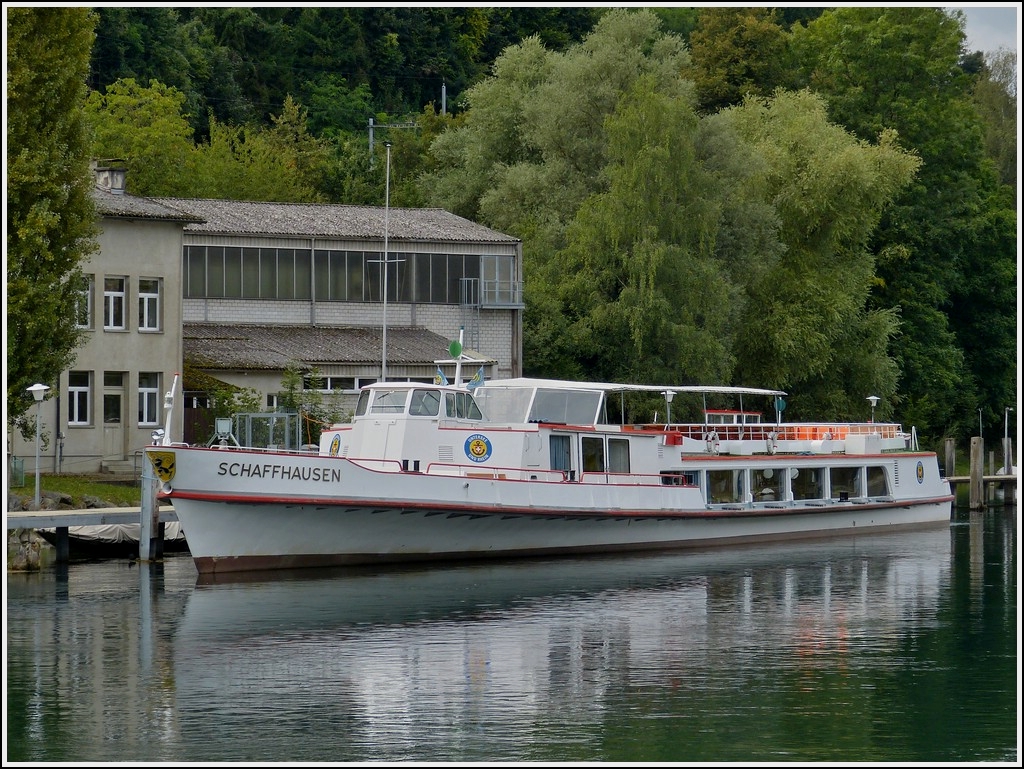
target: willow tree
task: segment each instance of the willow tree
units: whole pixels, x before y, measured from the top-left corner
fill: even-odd
[[[7,9],[7,222],[6,245],[7,287],[7,418],[16,419],[33,403],[25,388],[36,382],[55,386],[60,372],[71,366],[80,337],[76,325],[81,260],[96,249],[96,217],[91,195],[93,186],[82,109],[95,16],[86,8],[58,7],[14,7]]]
[[[440,136],[432,146],[436,169],[423,177],[421,186],[428,201],[523,239],[526,302],[524,364],[531,373],[567,374],[583,364],[577,342],[572,341],[556,290],[562,274],[554,255],[567,244],[567,228],[585,201],[608,190],[609,134],[605,123],[640,79],[648,78],[657,92],[679,98],[690,88],[680,75],[689,57],[680,38],[663,32],[656,16],[648,11],[609,10],[584,41],[561,52],[548,51],[536,37],[505,50],[495,63],[494,75],[471,89],[465,97],[469,106],[462,124]]]
[[[714,259],[713,242],[719,216],[719,194],[714,181],[697,159],[698,122],[692,99],[659,94],[652,78],[643,78],[628,92],[606,124],[608,135],[608,190],[588,199],[570,225],[567,246],[557,257],[563,313],[571,322],[569,339],[577,359],[588,375],[602,379],[639,382],[720,382],[729,380],[732,368],[731,337],[736,302],[727,271]]]
[[[886,351],[899,326],[895,310],[869,309],[868,301],[875,274],[875,259],[868,246],[886,205],[911,182],[920,160],[900,148],[894,132],[884,132],[876,144],[864,142],[828,120],[824,100],[806,91],[776,94],[772,99],[753,98],[708,120],[739,136],[763,159],[763,183],[766,200],[776,209],[781,227],[778,235],[786,250],[782,258],[749,286],[736,341],[739,378],[769,386],[795,390],[795,412],[804,404],[836,417],[862,416],[866,395],[879,395],[888,410],[897,389],[898,367]]]

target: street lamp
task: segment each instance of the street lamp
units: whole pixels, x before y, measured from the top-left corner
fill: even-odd
[[[871,407],[871,423],[874,423],[875,415],[875,408],[880,398],[879,396],[875,396],[867,396],[866,400],[870,401]]]
[[[41,404],[44,398],[45,394],[50,388],[40,383],[37,383],[26,389],[32,394],[37,406],[36,421],[35,462],[35,492],[34,501],[36,510],[40,509],[41,500],[40,487],[40,434]]]
[[[1012,462],[1012,453],[1010,449],[1008,426],[1008,416],[1011,411],[1015,411],[1013,407],[1006,407],[1004,414],[1004,441],[1003,445],[1004,455],[1004,474],[1008,476],[1011,472]]]
[[[671,425],[671,404],[674,398],[674,391],[668,390],[663,393],[663,394],[666,399],[667,409],[667,419],[666,424]]]

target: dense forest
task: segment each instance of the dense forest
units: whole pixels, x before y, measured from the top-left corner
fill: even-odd
[[[1006,407],[1017,403],[1016,55],[966,50],[962,17],[935,7],[747,8],[232,8],[101,7],[67,18],[68,9],[30,10],[8,16],[8,69],[43,89],[47,70],[33,60],[91,33],[87,72],[52,63],[64,82],[81,81],[79,120],[91,158],[121,158],[129,168],[129,191],[140,195],[383,204],[383,141],[392,142],[391,205],[438,206],[522,239],[525,263],[525,369],[529,375],[665,383],[723,383],[782,388],[792,393],[787,414],[864,419],[867,394],[880,396],[878,415],[916,426],[923,443],[975,434],[979,422],[1001,434]],[[9,234],[25,181],[11,153],[29,142],[31,118],[8,127],[8,254],[25,251]],[[41,110],[23,91],[19,102],[8,85],[8,112]]]

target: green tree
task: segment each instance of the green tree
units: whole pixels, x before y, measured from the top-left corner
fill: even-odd
[[[984,123],[986,155],[995,163],[1000,183],[1016,188],[1017,182],[1017,58],[1016,53],[1003,48],[995,52],[985,55],[986,66],[974,86],[973,101]]]
[[[702,112],[712,113],[728,106],[740,103],[746,95],[768,96],[789,77],[787,36],[778,21],[779,13],[776,8],[751,8],[725,6],[701,9],[696,28],[690,36],[690,46],[693,63],[692,76],[696,86]]]
[[[792,415],[803,410],[837,418],[857,415],[868,392],[880,395],[888,409],[897,389],[897,367],[885,350],[897,329],[896,313],[867,307],[876,261],[867,246],[886,205],[911,181],[920,161],[899,147],[894,134],[886,131],[875,145],[860,141],[829,121],[823,100],[807,91],[794,93],[778,92],[773,99],[752,99],[709,120],[733,130],[753,148],[758,157],[771,159],[762,168],[758,185],[777,213],[784,255],[745,284],[747,296],[734,350],[740,381],[758,382],[767,387],[794,388],[799,394],[791,400]]]
[[[469,90],[464,121],[438,136],[431,146],[432,166],[421,178],[424,200],[523,239],[526,302],[524,359],[534,373],[566,373],[579,362],[573,359],[580,340],[570,337],[558,298],[548,294],[564,275],[552,257],[567,245],[567,228],[586,199],[608,188],[609,135],[604,123],[640,79],[649,76],[656,92],[682,99],[691,89],[678,76],[688,60],[681,39],[661,32],[658,19],[651,12],[614,10],[605,13],[587,39],[562,53],[548,51],[536,36],[506,50],[495,63],[494,75]],[[550,361],[551,368],[541,368],[541,361]]]
[[[55,386],[60,372],[72,365],[80,339],[76,324],[82,260],[96,249],[96,215],[91,195],[93,187],[82,109],[95,17],[87,8],[15,7],[7,9],[7,230],[6,253],[7,277],[7,419],[17,420],[32,402],[25,389],[36,382]]]
[[[963,15],[938,8],[905,7],[873,8],[859,6],[831,9],[803,28],[794,28],[793,45],[811,87],[826,97],[830,117],[867,142],[876,140],[886,128],[897,131],[901,145],[914,151],[923,162],[916,178],[886,209],[870,247],[877,256],[876,284],[871,297],[876,308],[900,312],[902,332],[894,338],[891,353],[901,366],[901,401],[896,414],[926,436],[969,435],[979,406],[994,420],[1005,402],[983,402],[974,359],[964,354],[975,345],[970,335],[975,324],[961,322],[970,316],[992,329],[1006,328],[1001,320],[1011,309],[991,300],[1000,294],[999,282],[1016,268],[1005,264],[1016,227],[979,228],[979,221],[991,225],[1014,220],[1012,210],[1005,217],[990,209],[1008,199],[996,192],[997,182],[983,145],[983,126],[971,98],[973,79],[963,68]],[[1015,392],[1015,371],[1006,371],[1000,391]],[[1015,349],[1016,339],[1009,335],[996,340],[997,349]],[[1010,241],[993,247],[993,236]]]
[[[85,105],[91,136],[91,151],[94,157],[125,160],[127,169],[126,184],[129,192],[143,196],[181,196],[189,188],[195,169],[193,133],[187,117],[184,113],[185,95],[177,89],[154,81],[144,87],[131,78],[110,84],[103,94],[91,91]]]
[[[735,316],[727,273],[716,263],[710,246],[718,219],[717,193],[696,155],[697,118],[691,101],[658,93],[651,76],[638,80],[608,121],[609,190],[592,196],[581,208],[570,227],[568,247],[556,259],[557,268],[565,277],[561,280],[562,313],[572,320],[567,340],[578,350],[574,356],[589,376],[610,380],[644,382],[729,380],[733,362],[730,350],[731,322]]]
[[[284,202],[316,202],[322,199],[318,191],[328,153],[325,145],[307,132],[304,111],[290,98],[285,101],[281,115],[276,117],[273,128],[243,127],[231,128],[211,119],[210,141],[195,148],[195,175],[188,193],[189,197]]]

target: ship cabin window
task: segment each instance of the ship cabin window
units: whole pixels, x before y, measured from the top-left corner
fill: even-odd
[[[473,420],[483,420],[483,415],[471,394],[464,392],[449,392],[445,394],[445,408],[446,416],[450,418],[457,418]]]
[[[529,416],[529,421],[562,424],[570,424],[591,425],[596,423],[602,404],[602,393],[570,390],[537,388],[532,407]]]
[[[439,413],[439,409],[441,397],[441,393],[436,390],[420,390],[418,389],[413,391],[410,401],[410,407],[409,412],[410,416],[419,416],[436,417]]]
[[[370,407],[370,413],[379,413],[396,414],[403,413],[405,409],[405,403],[408,390],[404,389],[398,390],[374,390]]]
[[[867,496],[872,497],[889,496],[890,492],[886,473],[884,468],[880,466],[869,466],[867,469]]]
[[[582,466],[584,472],[608,473],[630,473],[630,468],[628,439],[596,436],[583,436],[581,440]]]
[[[367,390],[362,390],[359,395],[354,413],[354,416],[361,416],[366,414],[369,402],[370,392]]]
[[[616,473],[630,473],[629,443],[628,439],[620,438],[613,438],[609,437],[607,441],[608,468],[609,472]]]
[[[744,501],[745,491],[745,470],[708,470],[706,480],[707,500],[709,504],[734,504]]]
[[[861,467],[836,467],[830,469],[830,497],[835,499],[859,497],[863,496],[861,488]]]
[[[551,470],[560,471],[568,474],[571,470],[572,465],[571,458],[571,440],[569,435],[551,435],[549,441],[549,458]]]
[[[590,436],[585,436],[581,438],[582,466],[584,472],[594,472],[599,473],[604,472],[605,464],[603,438]]]
[[[672,470],[664,471],[661,471],[661,481],[662,485],[692,486],[697,486],[699,482],[698,471],[692,471]]]
[[[790,468],[792,496],[793,500],[811,500],[824,499],[824,479],[825,473],[824,468]]]
[[[751,472],[751,484],[754,502],[770,502],[784,499],[784,471],[775,468],[768,467],[764,468],[754,468]]]
[[[727,410],[709,410],[705,412],[706,423],[710,425],[758,424],[762,421],[760,412],[747,412]]]

